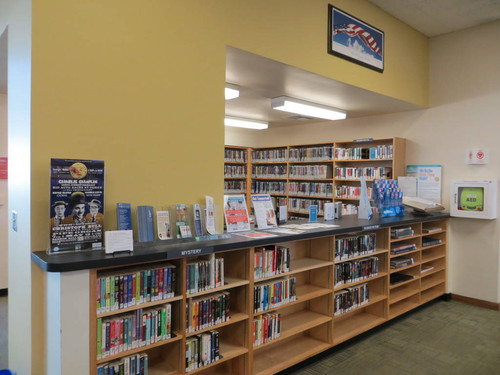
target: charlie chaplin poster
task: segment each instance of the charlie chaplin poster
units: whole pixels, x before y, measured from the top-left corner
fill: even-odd
[[[50,221],[50,253],[56,253],[66,251],[73,251],[97,249],[102,248],[103,243],[104,207],[104,161],[64,159],[51,159]]]

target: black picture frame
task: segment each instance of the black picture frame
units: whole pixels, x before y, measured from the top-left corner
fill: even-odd
[[[385,33],[381,30],[329,4],[328,7],[328,38],[327,49],[328,53],[373,70],[383,74],[385,62],[384,56],[385,48]]]

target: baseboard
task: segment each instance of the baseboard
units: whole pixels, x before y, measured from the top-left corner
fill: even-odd
[[[458,295],[454,294],[450,294],[452,299],[457,301],[462,302],[480,307],[495,310],[499,310],[500,312],[500,303],[496,303],[468,297]]]
[[[0,289],[0,296],[7,296],[8,294],[8,289],[6,288],[2,289]]]

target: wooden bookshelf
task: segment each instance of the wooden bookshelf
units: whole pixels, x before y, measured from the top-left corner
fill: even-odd
[[[410,224],[416,234],[405,240],[414,242],[419,247],[410,253],[416,263],[396,270],[390,269],[390,260],[401,256],[410,256],[406,253],[396,256],[390,255],[389,250],[393,245],[402,243],[399,239],[391,239],[391,226],[352,233],[316,237],[280,243],[276,245],[289,249],[290,270],[276,275],[254,279],[256,255],[262,247],[252,247],[220,252],[216,256],[224,259],[224,285],[192,294],[186,294],[186,264],[197,257],[190,257],[170,260],[176,267],[175,296],[164,300],[144,303],[119,310],[97,313],[97,278],[115,271],[119,273],[151,267],[156,263],[94,270],[90,272],[90,363],[91,375],[96,375],[98,366],[137,353],[147,353],[150,374],[186,374],[186,341],[200,334],[212,331],[219,332],[219,343],[220,359],[207,365],[187,372],[195,374],[229,374],[234,375],[275,374],[409,311],[446,293],[447,231],[446,219],[434,222],[414,223]],[[111,355],[105,358],[96,359],[96,320],[134,312],[139,309],[155,308],[166,303],[172,303],[172,338]],[[186,332],[186,304],[193,298],[207,298],[222,292],[230,292],[230,320],[191,332]],[[266,311],[254,312],[254,287],[290,277],[296,278],[296,300],[282,304]],[[369,277],[334,287],[336,266],[348,262],[361,262],[369,258],[377,258],[377,273]],[[281,330],[279,337],[256,346],[253,340],[254,319],[260,319],[266,314],[279,314]],[[336,314],[336,294],[348,288],[357,287],[366,283],[370,294],[367,300],[351,307],[346,311]],[[346,240],[361,241],[357,238],[377,238],[374,243],[368,242],[372,252],[335,260],[339,245],[345,246]],[[421,238],[438,234],[444,243],[428,248],[421,248]],[[389,276],[395,272],[411,274],[414,278],[391,286]],[[439,233],[427,234],[422,232],[422,227],[437,225],[443,228]],[[429,271],[421,273],[422,267],[434,267]]]
[[[250,149],[249,147],[231,146],[226,145],[224,151],[225,151],[224,168],[224,193],[233,195],[236,194],[240,194],[244,195],[247,203],[247,206],[250,210],[251,203],[250,199],[251,181],[251,172]],[[238,171],[242,170],[242,173],[235,174],[231,173],[233,170]]]

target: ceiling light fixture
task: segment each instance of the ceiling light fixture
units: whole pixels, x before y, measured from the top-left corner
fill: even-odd
[[[299,114],[312,117],[333,120],[346,119],[346,112],[335,108],[309,102],[284,96],[275,98],[271,99],[271,108],[279,110]]]
[[[239,86],[232,84],[226,83],[225,86],[225,100],[228,100],[233,99],[239,97]]]
[[[268,122],[267,122],[256,120],[241,118],[234,117],[230,116],[226,116],[224,122],[225,126],[227,126],[245,128],[260,130],[269,128],[268,127]]]

